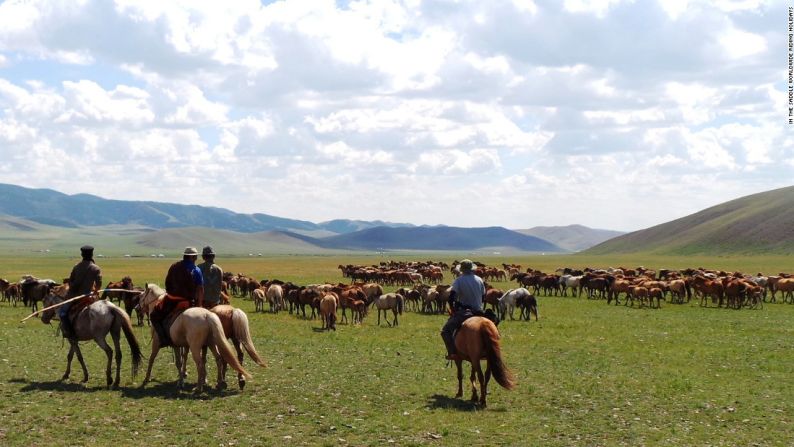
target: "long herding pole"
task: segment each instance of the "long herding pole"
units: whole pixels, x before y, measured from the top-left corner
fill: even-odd
[[[90,293],[77,296],[61,302],[39,310],[19,321],[23,322],[45,311],[52,309],[57,308],[66,304],[96,293],[105,292],[121,292],[140,293],[139,291],[135,291],[124,289],[101,289]]]

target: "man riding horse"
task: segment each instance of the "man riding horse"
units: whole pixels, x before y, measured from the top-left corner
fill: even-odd
[[[451,290],[448,301],[451,310],[450,317],[441,330],[441,335],[447,350],[446,360],[458,360],[459,356],[456,353],[454,334],[466,319],[482,312],[485,290],[483,280],[473,273],[473,262],[465,258],[460,264],[461,276],[455,279],[450,289]]]
[[[88,244],[80,248],[82,260],[73,267],[68,282],[69,287],[65,298],[68,299],[82,295],[86,295],[100,288],[102,283],[101,270],[97,264],[92,260],[94,248]],[[69,311],[75,302],[70,302],[60,307],[58,311],[61,329],[63,336],[68,339],[73,339],[75,336],[73,326],[69,316]]]
[[[183,253],[183,259],[172,264],[168,271],[165,282],[167,297],[150,314],[150,320],[159,338],[161,347],[169,346],[171,341],[168,335],[168,330],[165,326],[166,320],[177,307],[184,308],[197,306],[202,308],[204,304],[204,283],[202,273],[195,263],[199,252],[193,247],[186,247]]]
[[[205,262],[198,265],[203,277],[204,283],[204,308],[211,309],[220,304],[223,272],[220,266],[214,263],[215,255],[211,246],[205,246],[202,250],[202,258]]]

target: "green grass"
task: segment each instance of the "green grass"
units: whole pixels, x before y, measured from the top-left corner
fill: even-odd
[[[696,305],[665,306],[660,310],[634,309],[581,299],[540,297],[540,322],[507,321],[500,326],[506,363],[517,375],[519,386],[510,393],[491,382],[488,410],[479,410],[466,401],[451,398],[456,389],[455,370],[444,366],[439,330],[445,318],[412,313],[403,314],[398,328],[377,327],[371,313],[360,326],[339,325],[336,333],[315,332],[321,323],[289,315],[255,314],[251,301],[235,301],[248,313],[256,346],[268,363],[266,370],[248,365],[255,377],[241,393],[233,383],[228,391],[197,396],[174,389],[176,375],[170,355],[162,351],[155,364],[154,381],[142,390],[130,376],[129,349],[125,347],[121,391],[104,389],[103,355],[93,342],[82,344],[91,377],[86,387],[78,385],[79,369],[73,371],[73,382],[57,383],[64,370],[67,349],[51,328],[35,320],[19,323],[28,311],[0,304],[0,445],[354,445],[522,445],[786,445],[793,439],[794,389],[791,385],[794,306],[768,304],[761,310],[702,309]],[[731,270],[766,271],[793,270],[787,258],[538,257],[481,259],[489,263],[515,262],[549,271],[563,265],[678,267],[703,265]],[[218,259],[225,270],[304,283],[341,280],[338,263],[376,263],[381,257],[283,256],[279,257]],[[169,259],[108,259],[100,261],[107,281],[129,273],[138,284],[151,280],[162,284]],[[13,278],[25,273],[59,278],[66,275],[75,260],[51,257],[0,259],[0,277]],[[135,328],[148,356],[149,331]],[[453,259],[448,255],[425,254],[404,259]],[[190,380],[195,380],[195,365],[189,364]],[[215,367],[212,363],[209,376],[213,385]]]

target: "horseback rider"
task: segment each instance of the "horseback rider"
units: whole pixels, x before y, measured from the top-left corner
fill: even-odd
[[[454,333],[464,322],[468,318],[482,312],[485,290],[483,280],[473,273],[473,262],[465,258],[460,264],[461,276],[455,279],[451,287],[448,302],[450,309],[450,316],[440,332],[447,350],[447,360],[458,360],[459,357],[456,352]]]
[[[221,293],[223,272],[221,267],[214,263],[215,255],[211,246],[205,246],[202,250],[202,258],[205,262],[198,265],[204,280],[204,308],[211,309],[220,303],[221,299]]]
[[[183,259],[172,264],[168,271],[165,282],[167,296],[163,301],[162,306],[157,306],[150,314],[150,320],[159,338],[161,347],[169,346],[171,341],[165,326],[165,320],[173,310],[182,302],[189,301],[189,307],[202,307],[204,298],[203,278],[201,270],[195,264],[199,252],[193,247],[186,247],[183,253]]]
[[[82,260],[73,267],[68,282],[69,287],[66,295],[66,299],[89,294],[93,291],[101,288],[102,280],[100,267],[94,262],[93,257],[94,246],[86,245],[80,248]],[[60,321],[61,331],[64,337],[71,339],[76,337],[72,323],[69,317],[69,310],[75,302],[70,302],[58,308],[58,313]]]

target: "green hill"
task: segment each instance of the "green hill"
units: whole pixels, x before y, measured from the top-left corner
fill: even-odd
[[[794,185],[740,198],[709,208],[694,214],[646,229],[630,233],[604,242],[583,252],[585,254],[650,253],[676,255],[693,254],[722,255],[733,254],[794,254]]]

